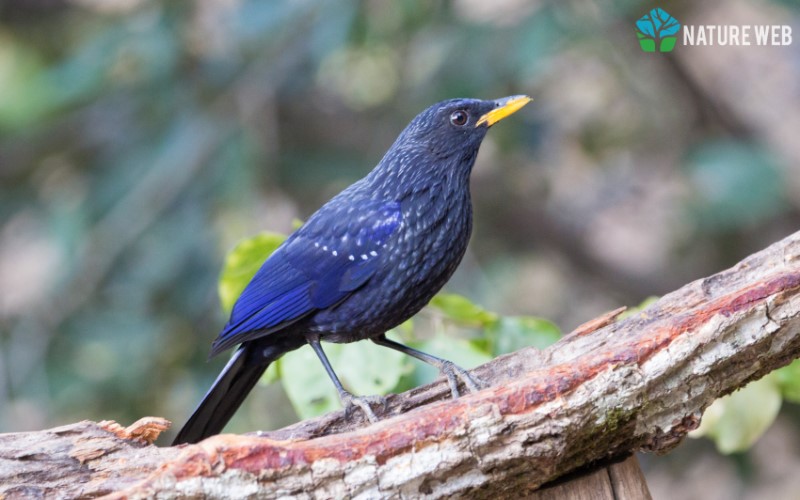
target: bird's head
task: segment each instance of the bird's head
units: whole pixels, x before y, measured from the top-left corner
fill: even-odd
[[[443,101],[433,105],[414,118],[398,139],[398,145],[423,151],[437,159],[473,157],[489,127],[522,108],[532,99],[527,96],[519,95],[493,100],[484,100],[460,98]]]

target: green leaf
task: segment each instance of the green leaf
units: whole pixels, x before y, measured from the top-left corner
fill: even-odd
[[[278,359],[269,365],[259,381],[262,384],[267,385],[276,382],[281,379],[282,372],[281,365],[281,359]]]
[[[462,295],[442,293],[437,295],[430,301],[429,306],[440,311],[448,318],[454,321],[477,327],[485,327],[490,325],[497,321],[498,317],[495,313],[490,312],[475,304]]]
[[[617,317],[616,321],[621,320],[638,313],[651,305],[657,301],[661,297],[655,296],[649,296],[642,301],[638,305],[627,308],[624,312]]]
[[[345,388],[357,396],[380,395],[386,394],[396,387],[402,377],[410,372],[412,368],[409,358],[402,353],[365,341],[348,344],[324,344],[323,349]],[[337,392],[314,351],[310,348],[303,347],[284,356],[281,360],[281,371],[289,375],[282,379],[283,386],[297,414],[303,419],[308,418],[341,408]]]
[[[396,387],[402,376],[410,373],[413,369],[410,358],[406,355],[397,351],[383,347],[367,341],[363,341],[342,346],[339,354],[337,371],[343,383],[357,395],[387,394]]]
[[[498,355],[513,352],[522,348],[530,346],[542,349],[556,342],[561,336],[561,332],[557,325],[546,319],[530,316],[518,316],[516,317],[502,317],[491,329],[489,333],[493,340],[493,355]]]
[[[771,374],[751,383],[731,395],[719,399],[706,409],[700,427],[691,433],[691,437],[706,436],[713,440],[721,453],[726,454],[745,451],[766,431],[775,419],[781,406],[781,395],[776,377]]]
[[[795,403],[800,403],[800,358],[787,365],[773,372],[782,395],[786,400]]]
[[[254,237],[242,241],[236,245],[226,258],[219,282],[218,289],[221,305],[225,314],[229,314],[239,296],[263,263],[283,242],[287,238],[283,234],[268,232],[263,232]]]
[[[396,327],[389,331],[396,331],[400,337],[413,337],[414,329],[414,322],[413,317],[407,320]]]
[[[302,419],[310,418],[336,409],[339,405],[337,393],[313,350],[309,348],[304,347],[287,354],[281,359],[282,371],[288,375],[282,378],[282,385],[298,416]],[[330,346],[325,345],[325,350],[335,369],[337,365],[334,354],[340,346]]]

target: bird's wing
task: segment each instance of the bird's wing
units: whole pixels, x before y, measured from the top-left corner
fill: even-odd
[[[367,282],[379,267],[379,257],[386,244],[403,221],[399,203],[364,200],[358,203],[328,204],[316,214],[268,258],[245,289],[234,306],[229,322],[212,345],[211,357],[241,342],[255,339],[276,331],[318,310],[336,305]]]

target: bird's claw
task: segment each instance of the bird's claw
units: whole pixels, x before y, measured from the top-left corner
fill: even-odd
[[[481,382],[472,377],[467,371],[449,361],[445,361],[441,368],[441,372],[447,379],[453,399],[459,398],[460,394],[458,387],[458,381],[460,380],[471,394],[480,390]]]
[[[339,396],[344,407],[345,417],[349,419],[354,408],[354,407],[358,407],[364,414],[371,423],[376,423],[379,419],[372,409],[372,405],[380,406],[383,412],[387,411],[387,400],[383,397],[375,395],[376,396],[362,396],[358,397],[354,396],[348,392],[345,392]]]

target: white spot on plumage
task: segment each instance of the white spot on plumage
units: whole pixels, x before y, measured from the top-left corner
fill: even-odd
[[[361,256],[362,260],[367,260],[368,258],[369,257],[365,254],[362,254]]]
[[[315,242],[314,245],[316,248],[320,248],[318,247],[320,246],[318,242]]]
[[[327,245],[322,247],[323,251],[328,251],[328,249]]]
[[[339,253],[335,250],[333,250],[332,253],[333,256],[337,256],[338,254]]]
[[[348,255],[350,256],[348,257],[350,261],[354,261],[355,259],[356,258],[352,255]]]
[[[378,255],[376,251],[374,251],[374,250],[370,252],[370,256],[371,254],[374,258],[375,257]]]

